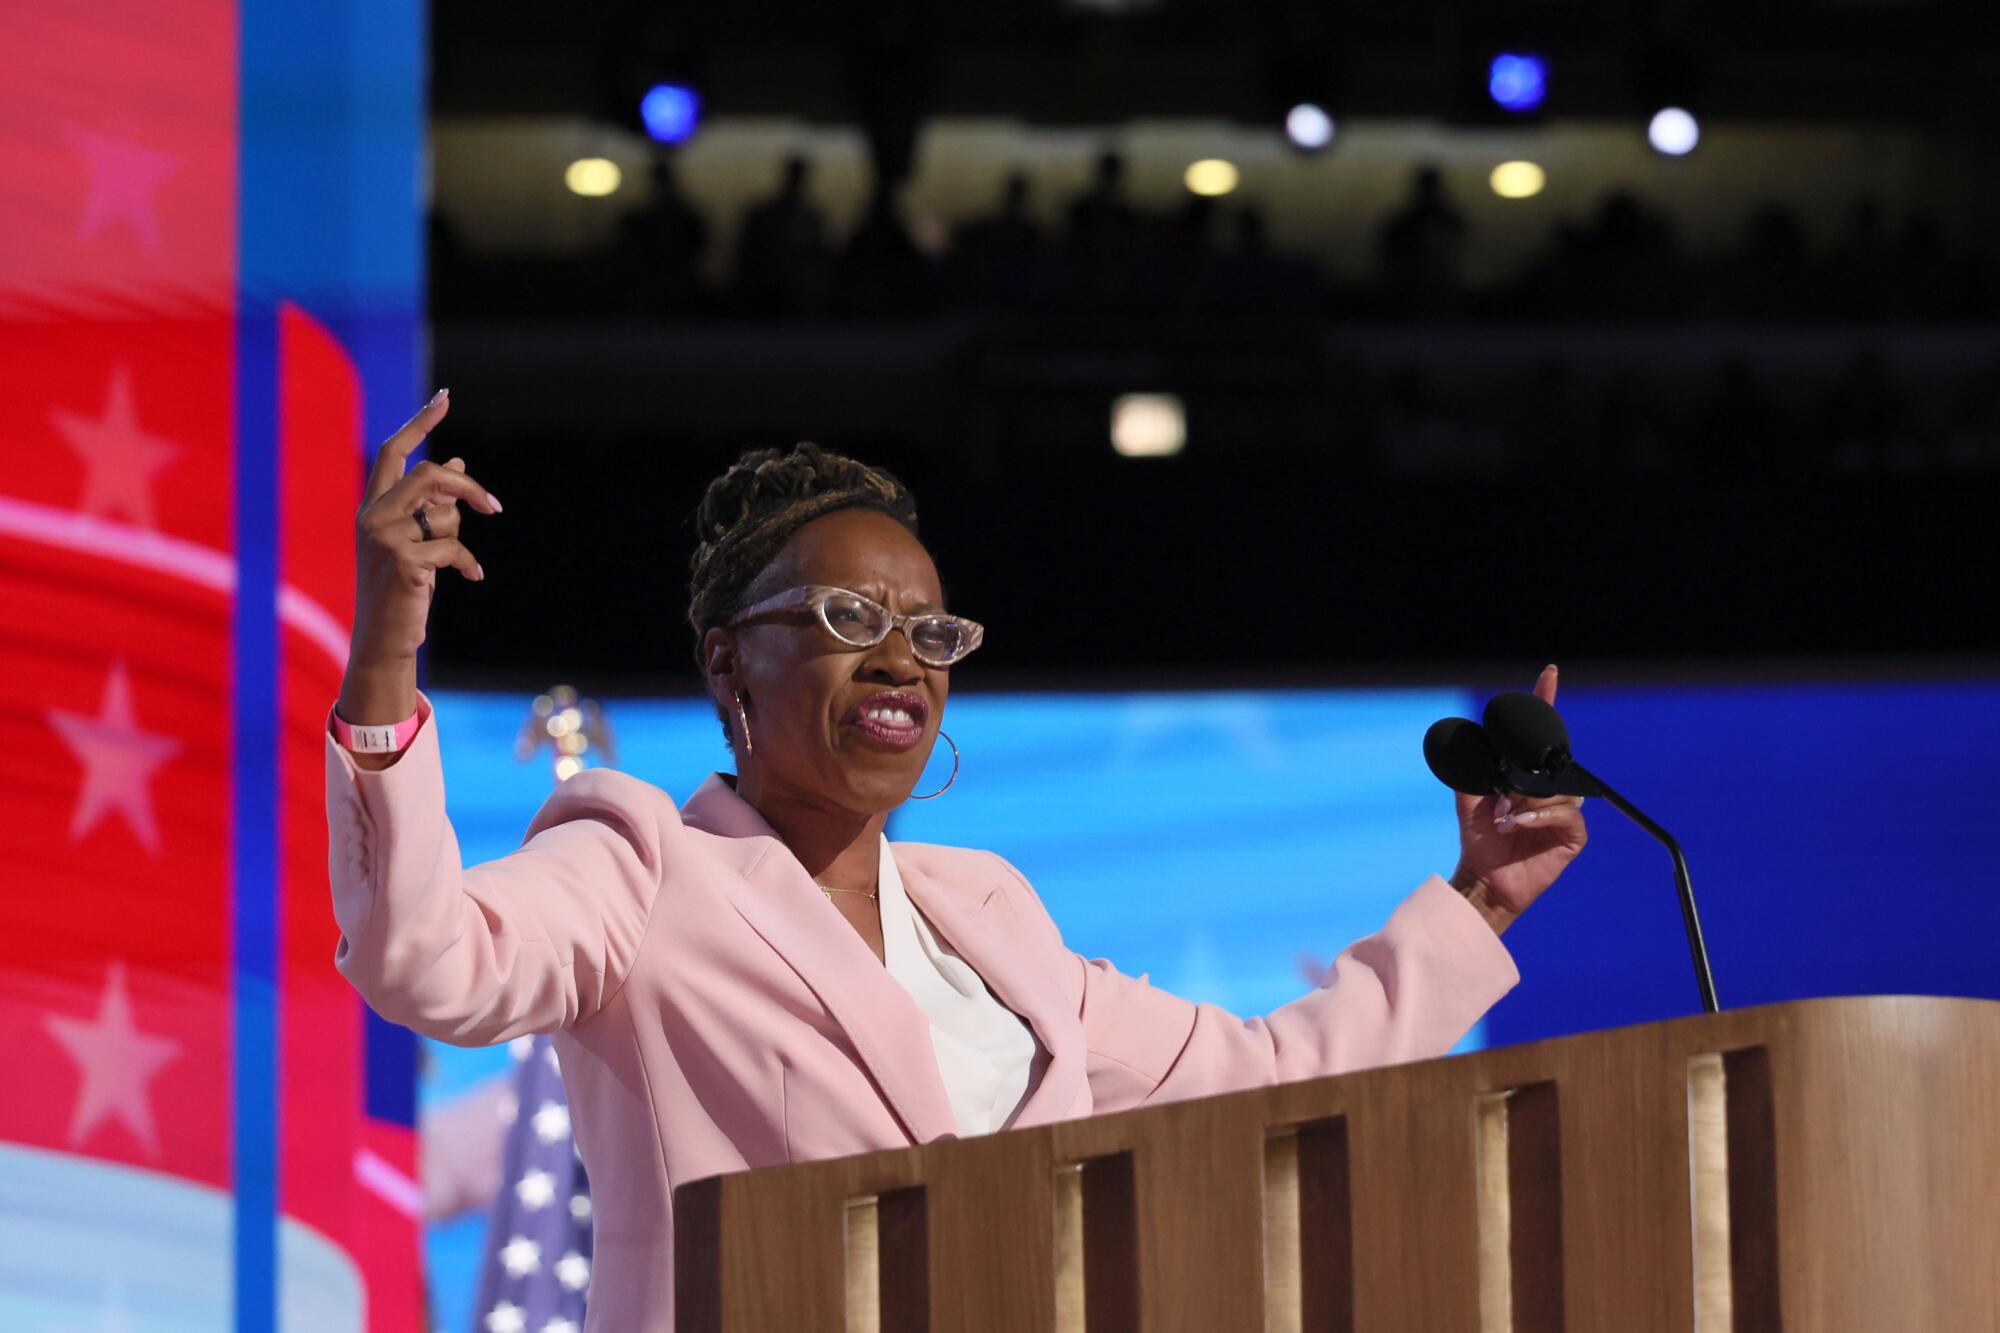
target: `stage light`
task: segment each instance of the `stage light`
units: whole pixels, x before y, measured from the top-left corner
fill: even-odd
[[[1187,189],[1194,194],[1213,197],[1227,195],[1237,188],[1241,174],[1231,162],[1219,159],[1205,159],[1193,163],[1185,170],[1184,181]]]
[[[1111,418],[1111,442],[1116,453],[1128,457],[1160,457],[1181,453],[1186,443],[1185,413],[1181,399],[1171,394],[1140,393],[1120,395],[1113,403]]]
[[[640,107],[642,121],[649,135],[658,142],[671,144],[683,142],[693,135],[698,126],[700,113],[700,96],[691,88],[669,83],[660,83],[651,87],[642,97]]]
[[[1653,116],[1648,129],[1648,142],[1657,151],[1668,156],[1682,156],[1692,151],[1698,145],[1700,134],[1698,122],[1690,112],[1678,107],[1665,107]]]
[[[1318,151],[1330,145],[1336,134],[1336,123],[1323,108],[1313,103],[1299,103],[1291,108],[1286,117],[1285,126],[1287,136],[1292,144],[1305,151]]]
[[[573,193],[587,197],[603,197],[615,193],[622,183],[622,172],[615,162],[602,158],[584,158],[571,162],[565,172],[565,183]]]
[[[1517,160],[1502,163],[1494,168],[1490,177],[1490,185],[1496,195],[1506,199],[1523,199],[1533,197],[1542,191],[1546,182],[1546,174],[1540,166],[1530,161]]]
[[[1547,89],[1547,65],[1543,59],[1533,55],[1504,53],[1494,57],[1489,68],[1488,90],[1494,102],[1507,111],[1521,113],[1534,111],[1543,104]]]

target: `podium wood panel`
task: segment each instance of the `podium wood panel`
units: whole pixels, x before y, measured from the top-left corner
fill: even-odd
[[[1467,1330],[1949,1330],[2000,1329],[2000,1004],[1970,1000],[1885,997],[1821,1000],[1704,1015],[914,1148],[715,1177],[676,1191],[678,1326],[687,1333],[796,1329],[1005,1331]]]

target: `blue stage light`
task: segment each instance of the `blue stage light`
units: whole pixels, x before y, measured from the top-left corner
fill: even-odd
[[[653,139],[662,143],[678,143],[690,138],[698,127],[701,100],[693,89],[673,84],[662,83],[652,86],[641,99],[641,116],[648,133]]]
[[[1532,111],[1541,106],[1547,91],[1547,64],[1540,56],[1504,53],[1495,57],[1490,65],[1489,91],[1496,104],[1511,112],[1523,113]]]

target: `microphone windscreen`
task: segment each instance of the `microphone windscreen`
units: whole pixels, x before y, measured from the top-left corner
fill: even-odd
[[[1554,707],[1531,693],[1509,691],[1495,695],[1486,706],[1483,716],[1487,739],[1507,760],[1523,769],[1545,773],[1560,768],[1568,762],[1570,746],[1566,725]]]
[[[1424,738],[1423,748],[1426,761],[1434,775],[1448,787],[1467,795],[1484,796],[1496,791],[1501,765],[1500,755],[1488,740],[1479,724],[1465,718],[1445,718],[1432,725]]]

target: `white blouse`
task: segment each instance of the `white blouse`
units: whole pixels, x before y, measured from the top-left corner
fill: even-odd
[[[888,843],[883,837],[878,878],[878,902],[887,970],[911,995],[929,1018],[934,1050],[961,1137],[991,1132],[1005,1127],[1040,1078],[1048,1058],[1028,1025],[993,996],[975,970],[932,931],[929,923],[908,899]]]

